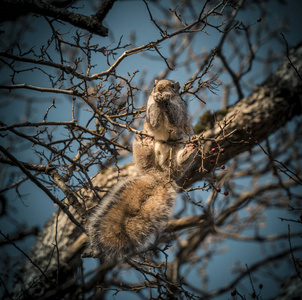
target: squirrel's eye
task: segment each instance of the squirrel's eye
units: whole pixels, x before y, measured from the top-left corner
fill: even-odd
[[[174,83],[173,85],[172,83],[171,86],[174,90],[175,86]]]

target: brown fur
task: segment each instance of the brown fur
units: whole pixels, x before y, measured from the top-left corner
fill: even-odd
[[[129,178],[118,183],[102,200],[89,219],[88,232],[91,246],[94,252],[95,256],[108,260],[116,258],[122,258],[141,249],[155,236],[162,232],[172,214],[174,203],[176,199],[176,185],[174,181],[186,168],[189,164],[191,155],[194,151],[193,147],[179,144],[172,145],[171,142],[187,139],[191,135],[186,106],[179,95],[179,84],[168,80],[157,81],[148,101],[145,127],[145,131],[154,138],[137,136],[133,143],[133,155],[135,163],[141,175],[134,178]]]
[[[147,243],[151,238],[162,230],[171,215],[176,195],[174,187],[169,183],[160,182],[154,179],[153,175],[147,175],[135,178],[128,183],[124,189],[123,187],[114,195],[119,195],[112,200],[113,204],[108,207],[104,206],[101,210],[96,210],[95,215],[91,219],[91,224],[88,228],[91,237],[98,237],[97,242],[92,243],[92,247],[96,253],[102,253],[102,257],[106,259],[121,258],[131,252],[135,252]],[[102,211],[102,218],[98,213]],[[106,203],[106,198],[104,198],[104,203]],[[106,197],[112,197],[110,194]]]
[[[179,94],[180,87],[178,82],[175,82],[165,79],[158,81],[156,79],[154,87],[147,102],[146,119],[144,126],[145,131],[157,140],[166,141],[171,140],[188,139],[193,132],[190,123],[190,119],[188,114],[186,105]]]

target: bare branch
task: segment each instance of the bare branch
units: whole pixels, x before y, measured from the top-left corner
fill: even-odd
[[[30,2],[22,0],[17,0],[11,1],[7,0],[3,0],[2,3],[7,10],[18,11],[22,11],[22,14],[34,13],[42,15],[46,15],[69,23],[73,25],[89,31],[98,35],[103,36],[108,36],[108,29],[103,26],[100,22],[99,18],[95,16],[86,16],[74,13],[66,9],[61,9],[54,6],[50,5],[43,1],[32,1]]]

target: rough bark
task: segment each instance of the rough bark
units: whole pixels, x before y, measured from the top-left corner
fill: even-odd
[[[80,264],[80,259],[81,252],[86,244],[86,236],[75,224],[71,222],[69,217],[61,211],[59,209],[48,221],[42,231],[38,236],[30,255],[31,261],[26,261],[17,277],[13,293],[22,299],[42,297],[48,289],[52,289],[62,282],[66,281],[69,276]],[[104,173],[97,174],[92,180],[93,185],[98,189],[100,198],[114,185],[120,180],[126,176],[134,176],[136,173],[132,164],[127,167],[122,169],[110,168]],[[88,210],[94,206],[99,200],[96,194],[84,188],[79,191],[85,200],[85,205]],[[69,211],[73,214],[76,219],[80,221],[80,218],[73,207],[69,206]],[[68,205],[66,198],[63,204]],[[33,261],[36,266],[39,266],[39,269],[34,266]]]
[[[290,51],[291,64],[288,57],[276,72],[271,76],[247,98],[242,99],[232,106],[228,108],[225,117],[227,125],[222,121],[211,129],[203,133],[203,138],[200,143],[203,148],[203,154],[208,153],[212,147],[225,147],[225,152],[219,158],[219,162],[224,163],[238,154],[250,149],[256,144],[265,139],[297,115],[301,114],[301,105],[302,101],[301,90],[302,83],[298,73],[302,64],[302,46],[300,45]],[[54,287],[62,281],[65,282],[74,269],[80,265],[80,256],[85,244],[86,238],[64,213],[56,212],[39,235],[30,255],[32,262],[27,261],[19,275],[14,288],[14,294],[25,298],[29,294],[31,298],[43,296],[47,290]],[[103,173],[97,174],[92,183],[103,190],[107,190],[116,183],[118,177],[128,176],[135,173],[133,166],[128,166],[118,172],[112,168]],[[200,179],[204,175],[205,169],[210,172],[211,166],[204,154],[204,159],[198,158],[188,177],[192,176],[193,180],[186,181],[187,186]],[[80,192],[87,197],[86,207],[90,207],[97,199],[93,194],[83,188]],[[193,216],[191,220],[187,219],[183,222],[192,226],[192,221],[201,222],[203,217]],[[171,222],[166,231],[176,230],[179,224]],[[33,262],[41,268],[34,267]],[[71,210],[77,218],[77,213]]]
[[[302,95],[301,97],[302,83],[301,75],[302,67],[302,46],[301,44],[291,50],[289,55],[280,66],[276,72],[269,77],[261,86],[257,86],[254,91],[249,97],[241,99],[234,105],[227,108],[223,120],[217,122],[213,128],[202,133],[202,146],[203,152],[199,158],[195,160],[195,164],[187,178],[192,178],[187,184],[190,184],[203,177],[205,172],[210,172],[213,167],[209,161],[214,158],[206,153],[214,147],[222,147],[225,149],[224,153],[217,158],[217,164],[221,164],[225,163],[237,155],[252,148],[257,144],[269,137],[270,135],[283,126],[294,117],[301,114],[302,104]],[[185,181],[182,179],[181,184]]]

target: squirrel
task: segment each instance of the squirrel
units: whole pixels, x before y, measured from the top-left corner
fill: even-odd
[[[154,137],[154,139],[160,141],[177,140],[185,138],[189,138],[192,133],[192,127],[191,127],[186,105],[179,94],[179,89],[180,87],[178,82],[175,82],[165,79],[159,81],[155,80],[155,84],[147,103],[146,116],[146,120],[144,124],[144,129]]]
[[[182,141],[190,135],[187,110],[185,104],[178,94],[179,84],[168,80],[155,81],[155,86],[148,100],[146,118],[144,126],[147,136],[137,135],[133,142],[133,156],[135,165],[140,175],[128,178],[120,182],[110,191],[95,208],[89,219],[87,230],[94,257],[97,257],[104,261],[110,261],[116,259],[121,259],[140,250],[145,246],[164,229],[173,212],[177,194],[177,186],[174,180],[190,165],[195,148],[194,144],[180,144],[174,145],[173,141]]]
[[[183,168],[177,169],[177,167],[181,165],[181,151],[183,147],[183,142],[189,140],[193,134],[193,130],[191,126],[186,104],[179,95],[179,91],[180,87],[178,82],[175,82],[165,79],[159,81],[155,80],[155,84],[147,103],[146,116],[144,127],[146,133],[154,137],[155,143],[154,147],[157,164],[166,169],[171,163],[170,156],[174,157],[172,163],[176,161],[176,165],[170,169],[174,172],[173,177],[177,177],[183,170]]]

